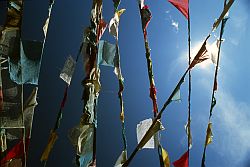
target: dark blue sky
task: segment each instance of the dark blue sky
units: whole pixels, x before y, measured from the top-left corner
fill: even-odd
[[[214,142],[208,146],[206,163],[208,167],[222,167],[249,166],[248,154],[250,150],[249,137],[250,101],[248,95],[250,91],[250,79],[248,71],[250,61],[249,56],[249,17],[247,3],[237,0],[230,10],[230,18],[226,26],[224,35],[225,41],[222,45],[222,56],[218,82],[217,105],[214,110],[213,124]],[[56,0],[52,13],[45,46],[39,82],[38,105],[35,111],[32,136],[28,160],[28,167],[41,167],[40,156],[48,140],[49,132],[53,127],[64,91],[65,84],[59,77],[60,71],[68,55],[75,57],[81,43],[84,28],[90,24],[89,20],[92,1],[76,0]],[[136,124],[145,119],[152,117],[152,105],[149,96],[149,87],[143,38],[137,1],[127,1],[123,0],[119,8],[126,8],[126,12],[121,17],[119,29],[119,40],[121,56],[121,65],[123,76],[125,80],[125,89],[124,93],[126,128],[128,144],[128,156],[137,144],[136,137]],[[148,27],[148,36],[152,56],[156,85],[158,92],[158,105],[162,106],[187,66],[187,21],[167,0],[154,1],[148,0],[144,3],[149,5],[153,15],[152,19]],[[101,80],[102,88],[99,99],[98,112],[97,151],[97,167],[112,167],[122,150],[122,142],[119,115],[119,101],[117,96],[118,82],[112,68],[101,67]],[[206,63],[207,64],[195,67],[193,71],[192,116],[193,147],[190,154],[190,166],[195,167],[200,165],[208,117],[213,77],[214,64]],[[78,124],[81,115],[83,104],[81,100],[82,90],[81,82],[84,77],[82,58],[77,65],[69,91],[68,99],[59,131],[59,137],[50,156],[47,167],[57,166],[66,167],[71,167],[75,154],[74,150],[67,137],[69,129]],[[180,157],[187,150],[187,143],[184,128],[187,118],[187,81],[181,87],[182,103],[172,103],[162,116],[162,122],[166,130],[162,132],[162,144],[168,152],[172,162]],[[196,48],[205,38],[209,32],[214,21],[219,15],[223,7],[223,1],[214,0],[210,1],[191,1],[190,5],[191,19],[191,30],[192,48]],[[48,1],[28,0],[25,3],[23,25],[23,39],[42,40],[43,36],[42,27],[47,17]],[[130,167],[152,167],[159,166],[158,156],[156,150],[145,149],[138,152]],[[113,1],[103,0],[103,14],[104,18],[108,23],[113,15]],[[106,31],[102,39],[115,43],[114,39]],[[217,30],[208,43],[212,43],[218,35]],[[178,22],[178,30],[176,26]]]

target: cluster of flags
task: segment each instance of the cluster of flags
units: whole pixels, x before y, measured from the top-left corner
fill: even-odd
[[[1,137],[0,148],[1,146],[0,155],[0,162],[1,166],[10,166],[21,167],[26,166],[27,154],[31,137],[33,118],[35,108],[38,103],[36,101],[38,89],[38,82],[43,51],[43,48],[46,40],[47,28],[44,28],[44,37],[43,41],[31,40],[25,40],[22,36],[22,25],[24,0],[6,0],[7,13],[4,25],[1,26],[0,31],[0,131]],[[28,98],[24,99],[25,84],[29,84],[33,89]],[[48,28],[49,21],[47,21],[46,25]],[[10,145],[7,143],[13,143]]]
[[[216,104],[216,100],[213,92],[217,90],[217,77],[219,62],[220,45],[222,40],[222,35],[224,31],[224,28],[227,18],[224,18],[226,14],[231,6],[235,0],[229,0],[229,2],[225,1],[225,5],[223,10],[220,16],[213,25],[211,32],[215,30],[222,21],[222,25],[219,42],[218,53],[210,52],[208,54],[207,40],[210,38],[211,34],[207,36],[198,52],[192,61],[190,61],[189,65],[185,72],[177,84],[175,88],[159,112],[155,117],[151,125],[146,129],[148,129],[144,134],[140,141],[132,153],[128,158],[128,159],[123,165],[123,167],[127,167],[139,150],[140,150],[141,146],[148,142],[152,136],[152,133],[156,134],[159,131],[154,131],[155,127],[159,121],[163,112],[171,102],[176,95],[179,90],[181,85],[184,81],[185,76],[189,71],[189,75],[191,70],[198,64],[210,58],[213,62],[217,62],[215,72],[212,100],[211,105],[209,122],[212,114],[212,110]],[[190,122],[191,124],[190,113],[189,109],[188,121],[185,127],[188,138],[188,150],[177,160],[172,164],[176,167],[185,167],[189,166],[189,150],[192,144],[191,129]],[[188,20],[190,19],[189,15],[188,2],[187,0],[169,0],[169,2],[173,4]],[[204,167],[205,165],[205,153],[207,145],[211,143],[213,135],[212,132],[212,124],[210,121],[207,128],[205,144],[203,156],[201,166]],[[146,27],[152,15],[147,14],[148,17],[144,16],[140,17],[144,20],[143,28],[144,34],[144,39],[146,39],[146,31],[145,27]],[[164,157],[166,161],[162,161],[163,157],[163,154],[159,155],[161,156],[160,161],[163,166],[170,166],[169,160],[167,152],[161,151],[161,153],[166,153]],[[139,4],[142,4],[142,1],[139,1]],[[188,91],[191,91],[190,86]],[[147,6],[146,9],[150,9]],[[188,27],[189,31],[190,29],[189,25]],[[190,31],[189,34],[190,36]],[[167,156],[167,161],[166,159]]]
[[[101,90],[100,78],[101,74],[100,65],[112,67],[119,83],[118,96],[120,104],[120,116],[123,147],[114,167],[124,167],[128,166],[135,156],[137,152],[145,148],[149,148],[153,149],[157,147],[160,164],[161,167],[170,167],[171,162],[167,150],[163,148],[160,139],[160,131],[164,130],[161,120],[162,113],[172,101],[180,101],[181,97],[180,88],[187,74],[189,74],[188,116],[188,120],[185,128],[188,140],[188,144],[187,151],[177,160],[172,163],[175,167],[189,167],[190,150],[192,146],[191,123],[191,113],[190,109],[191,101],[191,70],[198,64],[210,58],[215,65],[215,72],[211,103],[201,166],[205,167],[206,148],[212,141],[213,136],[211,119],[213,110],[216,104],[215,94],[218,88],[217,79],[220,51],[224,29],[226,23],[228,19],[227,14],[234,1],[235,0],[225,0],[224,8],[220,16],[214,23],[211,31],[205,39],[201,47],[191,62],[190,53],[190,27],[189,0],[167,0],[179,10],[188,21],[189,62],[188,67],[161,109],[159,110],[157,102],[157,92],[154,77],[152,61],[147,33],[147,27],[152,17],[149,6],[145,5],[144,0],[138,0],[138,3],[145,46],[148,76],[149,80],[149,95],[152,101],[153,117],[142,121],[137,125],[137,136],[138,144],[129,157],[127,155],[127,141],[125,127],[125,110],[123,98],[124,84],[120,62],[119,41],[119,25],[122,14],[127,10],[119,8],[121,0],[113,0],[114,10],[114,15],[107,24],[102,16],[102,0],[93,0],[90,21],[90,25],[84,31],[84,37],[82,41],[76,58],[69,56],[65,62],[59,77],[65,82],[65,88],[54,127],[51,130],[47,144],[41,156],[40,160],[46,165],[53,147],[59,136],[57,132],[59,128],[68,96],[68,92],[79,56],[83,55],[83,63],[85,71],[85,77],[82,82],[83,90],[82,101],[83,99],[83,112],[78,125],[71,129],[69,133],[69,138],[76,151],[75,164],[80,167],[96,167],[96,148],[97,110],[99,93]],[[21,38],[24,0],[7,0],[8,5],[7,10],[7,15],[5,23],[0,29],[0,141],[0,160],[1,166],[6,166],[25,167],[26,163],[28,147],[31,137],[34,110],[37,104],[36,100],[38,89],[37,88],[43,52],[54,2],[54,0],[49,0],[48,16],[43,27],[44,38],[43,41],[29,41]],[[221,22],[220,38],[215,41],[209,48],[207,44],[212,32],[217,29]],[[30,84],[35,86],[29,97],[25,100],[25,104],[23,98],[24,84]],[[115,44],[101,39],[106,29],[115,39]],[[8,141],[15,142],[14,146],[10,148],[8,146]]]

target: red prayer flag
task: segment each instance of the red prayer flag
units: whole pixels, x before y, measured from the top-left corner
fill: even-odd
[[[187,69],[191,70],[195,65],[200,63],[210,58],[208,56],[206,53],[207,53],[206,43],[208,39],[210,36],[209,34],[203,43],[202,46],[194,58],[189,66],[189,68]]]
[[[155,86],[154,85],[153,83],[150,87],[150,98],[152,99],[153,103],[154,114],[155,113],[159,112],[158,111],[157,103],[156,99],[157,101],[156,95],[157,91]]]
[[[189,7],[188,0],[167,0],[176,7],[187,19],[189,18],[188,9]]]
[[[97,40],[99,41],[104,33],[107,27],[107,22],[106,24],[105,20],[101,19],[99,23],[98,31],[97,36]]]
[[[189,155],[189,151],[185,152],[180,158],[181,159],[179,159],[174,162],[173,163],[174,166],[177,167],[188,167]]]
[[[7,151],[6,155],[2,158],[1,159],[0,163],[1,161],[1,164],[7,163],[5,162],[9,161],[14,158],[24,158],[24,149],[23,140],[20,140],[15,146],[8,151]],[[25,143],[26,149],[25,151],[27,152],[28,150],[28,148],[30,141],[29,137],[28,139],[27,137],[25,142],[27,143]]]
[[[142,27],[144,35],[144,39],[146,38],[147,34],[147,33],[146,29],[152,17],[152,15],[150,11],[148,6],[146,5],[145,4],[141,10],[141,15]]]

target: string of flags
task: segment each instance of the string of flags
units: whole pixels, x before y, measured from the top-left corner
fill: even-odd
[[[123,163],[127,160],[127,140],[125,128],[125,119],[124,102],[123,98],[124,84],[124,79],[121,72],[120,59],[119,43],[118,39],[119,25],[121,15],[127,10],[125,9],[118,9],[120,4],[120,0],[113,0],[114,6],[114,17],[110,20],[109,27],[109,33],[114,36],[116,40],[115,51],[115,55],[113,59],[115,70],[114,68],[114,72],[117,77],[119,85],[118,95],[120,104],[120,115],[121,127],[123,143],[123,150],[119,157],[118,158],[114,166],[117,167],[121,167]],[[109,56],[112,55],[111,53]]]
[[[22,28],[24,0],[6,0],[7,8],[7,12],[4,24],[0,29],[0,61],[1,59],[0,68],[0,110],[0,120],[1,142],[0,160],[1,166],[5,166],[26,167],[27,163],[27,154],[31,137],[33,117],[35,108],[38,103],[36,101],[38,89],[38,82],[43,51],[43,47],[47,38],[44,38],[43,42],[35,40],[25,40],[22,36]],[[33,90],[28,98],[24,99],[23,93],[25,89],[24,84],[32,84]],[[9,146],[9,142],[15,143]]]
[[[192,142],[191,125],[191,91],[192,87],[191,82],[191,70],[189,70],[188,75],[188,115],[187,122],[185,126],[185,129],[187,137],[187,151],[180,159],[173,162],[174,167],[179,166],[189,166],[189,156],[190,150],[192,146]],[[189,67],[191,63],[191,43],[190,24],[190,19],[189,4],[189,0],[178,1],[174,0],[169,0],[169,2],[175,6],[185,17],[188,21],[188,63]]]
[[[139,5],[141,20],[142,29],[144,37],[144,41],[146,53],[147,66],[149,82],[150,86],[149,91],[150,89],[150,97],[152,101],[153,107],[153,111],[154,117],[158,112],[158,108],[156,92],[157,94],[154,78],[152,61],[151,56],[148,39],[147,36],[147,27],[152,17],[151,10],[150,12],[149,6],[145,5],[143,1],[138,1]],[[139,144],[148,129],[152,123],[152,119],[147,119],[140,122],[137,126],[137,138]],[[153,149],[156,147],[160,147],[160,142],[159,140],[160,134],[155,134],[148,136],[151,138],[146,139],[148,143],[143,143],[141,147],[142,148],[149,148]],[[160,153],[158,151],[159,159],[161,159]]]
[[[46,165],[54,145],[59,138],[58,131],[63,115],[63,110],[66,104],[68,98],[68,92],[75,70],[76,65],[81,55],[83,56],[83,64],[85,72],[85,77],[82,82],[83,90],[82,101],[83,99],[83,112],[78,125],[70,130],[68,136],[76,151],[75,164],[80,167],[96,167],[97,156],[96,155],[97,144],[98,112],[98,100],[101,89],[101,85],[100,81],[101,71],[100,65],[112,67],[117,78],[119,86],[118,95],[120,110],[121,133],[123,144],[123,148],[118,158],[114,164],[114,167],[127,167],[139,151],[145,148],[153,149],[157,147],[159,162],[161,167],[170,167],[171,165],[169,154],[163,147],[159,132],[165,129],[160,121],[163,113],[171,102],[181,100],[180,88],[184,81],[187,74],[189,79],[188,88],[188,118],[185,127],[187,138],[187,151],[177,160],[172,163],[175,167],[189,167],[190,151],[192,145],[191,122],[191,70],[198,64],[210,59],[215,65],[215,69],[208,123],[207,125],[205,143],[201,162],[201,166],[205,167],[206,153],[207,146],[212,143],[213,134],[211,118],[213,114],[213,110],[217,102],[215,95],[218,89],[218,85],[217,81],[222,39],[224,31],[225,25],[228,19],[227,14],[235,0],[225,0],[223,10],[218,18],[214,23],[210,32],[192,61],[190,53],[191,46],[189,0],[167,0],[179,10],[188,21],[188,44],[189,60],[187,68],[170,95],[160,110],[158,108],[152,61],[147,33],[147,28],[152,17],[149,6],[145,5],[144,0],[138,0],[142,28],[146,53],[147,69],[150,88],[149,89],[149,95],[152,101],[153,115],[152,119],[146,119],[137,124],[136,128],[138,144],[128,158],[128,152],[126,132],[124,98],[123,99],[124,84],[124,80],[121,69],[119,43],[119,25],[121,17],[126,10],[119,8],[121,0],[113,0],[114,15],[107,24],[102,16],[103,4],[102,0],[93,0],[90,19],[90,26],[84,29],[84,36],[77,55],[75,59],[71,56],[67,58],[59,76],[65,83],[65,87],[54,127],[51,130],[47,144],[41,156],[40,160]],[[4,25],[0,27],[0,147],[0,162],[1,166],[27,167],[27,155],[31,138],[33,119],[35,108],[37,105],[37,99],[40,68],[51,16],[55,0],[49,0],[48,15],[44,25],[42,28],[44,36],[43,41],[31,40],[26,40],[22,38],[22,25],[24,0],[7,0],[7,13]],[[208,40],[213,32],[217,29],[221,22],[220,37],[209,47],[207,46]],[[33,90],[28,98],[24,99],[23,93],[25,84],[33,85]],[[106,29],[115,39],[115,44],[101,39]],[[8,146],[10,141],[15,143],[12,147]]]
[[[159,120],[161,118],[162,114],[169,104],[171,103],[172,99],[177,91],[178,89],[184,81],[184,79],[187,73],[196,65],[208,59],[208,56],[206,55],[207,51],[206,46],[207,41],[211,35],[212,34],[209,34],[204,41],[200,49],[188,67],[172,92],[157,115],[156,116],[148,130],[142,138],[141,142],[138,144],[132,153],[129,157],[127,161],[123,164],[123,167],[124,167],[128,166],[131,161],[132,161],[136,154],[139,150],[143,140],[148,138],[148,135],[153,132],[154,127]],[[228,2],[221,14],[220,17],[222,16],[224,17],[232,4],[234,0],[230,0],[232,1]],[[223,19],[218,19],[214,22],[217,24],[221,24],[220,23],[222,20]],[[216,24],[214,24],[212,29],[213,32],[217,27],[214,26]],[[188,158],[190,156],[184,156]]]
[[[214,64],[216,64],[215,69],[213,86],[212,91],[211,102],[209,114],[209,118],[206,133],[206,137],[205,141],[203,154],[202,157],[202,161],[201,166],[204,167],[205,167],[206,151],[207,146],[212,143],[213,134],[212,131],[212,124],[211,119],[213,112],[214,106],[215,108],[216,102],[215,93],[216,93],[218,88],[217,79],[219,65],[220,55],[221,43],[225,25],[229,17],[225,16],[228,11],[229,7],[232,5],[233,1],[229,1],[227,4],[227,0],[225,0],[224,3],[224,9],[219,19],[220,19],[222,23],[221,24],[220,35],[219,40],[216,40],[213,45],[216,45],[212,47],[216,47],[215,52],[217,53],[211,53],[211,59]],[[218,24],[218,23],[213,25],[213,27]],[[222,16],[222,20],[221,18]]]
[[[82,49],[85,70],[85,76],[86,76],[82,82],[84,89],[82,98],[84,102],[83,113],[81,117],[80,122],[76,127],[71,130],[69,136],[72,143],[77,148],[76,159],[75,164],[80,167],[87,166],[96,167],[96,139],[97,117],[97,109],[99,93],[101,89],[100,78],[100,68],[98,62],[97,55],[102,53],[98,53],[98,44],[106,28],[106,24],[102,17],[102,0],[97,0],[92,2],[91,16],[90,21],[91,25],[85,29],[83,43],[84,47]],[[74,144],[77,143],[77,145]]]

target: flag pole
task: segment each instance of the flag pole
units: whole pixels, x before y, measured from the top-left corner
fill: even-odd
[[[217,87],[217,80],[218,70],[220,58],[221,45],[222,39],[224,25],[223,27],[223,20],[221,24],[221,25],[219,41],[218,52],[217,60],[215,69],[213,85],[212,92],[210,108],[209,115],[208,123],[209,125],[212,115],[212,111],[215,104],[214,103],[215,94],[216,90],[215,87]],[[207,145],[207,133],[206,136],[204,147],[202,158],[201,167],[205,167],[205,157]],[[226,5],[227,0],[224,0],[224,8]]]

